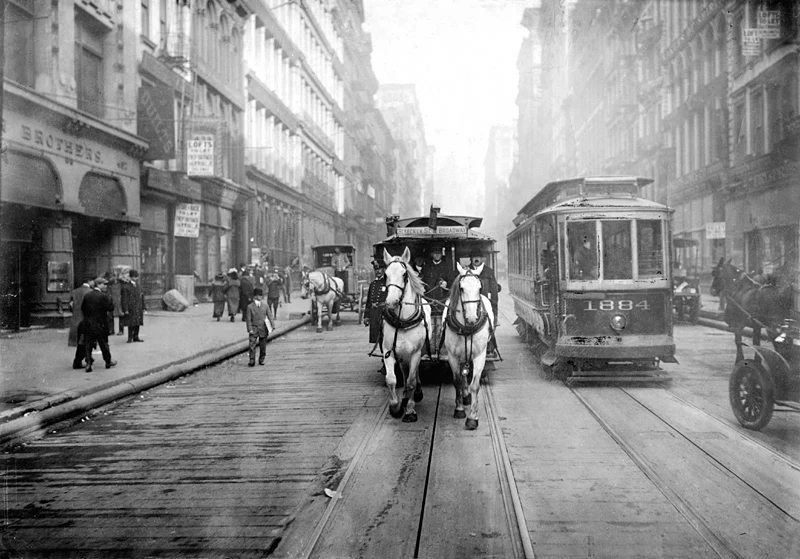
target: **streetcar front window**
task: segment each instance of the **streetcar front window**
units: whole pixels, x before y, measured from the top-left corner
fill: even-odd
[[[663,222],[659,220],[637,220],[637,244],[638,266],[638,277],[642,279],[649,278],[664,278]]]
[[[567,227],[568,245],[570,260],[570,278],[574,280],[596,280],[599,276],[597,253],[597,244],[596,221],[592,220],[570,222]]]
[[[603,279],[610,280],[633,279],[631,243],[631,220],[602,220],[603,258]]]

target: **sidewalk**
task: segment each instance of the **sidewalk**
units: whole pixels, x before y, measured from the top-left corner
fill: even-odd
[[[75,348],[67,346],[68,330],[51,328],[35,329],[0,335],[0,444],[44,426],[81,413],[127,394],[140,391],[246,351],[248,347],[246,328],[239,313],[232,324],[226,316],[219,322],[212,318],[212,303],[202,303],[178,313],[160,310],[147,312],[140,333],[144,343],[127,343],[127,335],[109,337],[111,353],[118,365],[107,370],[98,349],[93,372],[71,369]],[[283,303],[278,313],[276,328],[270,339],[280,336],[310,321],[310,301],[301,299],[297,292],[290,303]]]

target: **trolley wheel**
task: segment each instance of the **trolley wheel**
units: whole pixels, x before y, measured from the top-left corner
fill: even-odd
[[[744,360],[735,366],[729,382],[729,398],[734,414],[741,425],[745,428],[758,431],[765,427],[772,417],[774,405],[774,385],[771,375],[760,365],[751,360]]]

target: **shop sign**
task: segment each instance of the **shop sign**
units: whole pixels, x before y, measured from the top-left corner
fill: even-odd
[[[780,11],[772,10],[759,10],[757,13],[757,30],[758,34],[761,39],[780,39]]]
[[[195,238],[199,237],[199,233],[201,212],[201,204],[178,204],[176,207],[174,229],[174,236],[179,237],[191,237]]]
[[[187,143],[187,174],[190,176],[214,176],[214,135],[206,133],[193,133]]]
[[[252,266],[257,266],[261,264],[261,249],[258,247],[251,247],[251,255],[250,262]]]
[[[71,270],[69,262],[65,262],[49,261],[47,264],[47,292],[70,292],[70,272]]]
[[[742,56],[759,56],[761,53],[761,40],[757,28],[744,28],[742,31]]]
[[[726,222],[707,222],[706,225],[706,239],[726,239]]]
[[[137,111],[138,134],[148,142],[149,147],[144,160],[167,160],[175,158],[175,111],[174,102],[175,92],[171,87],[140,87]]]

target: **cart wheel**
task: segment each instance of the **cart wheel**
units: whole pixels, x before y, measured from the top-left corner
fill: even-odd
[[[755,363],[751,360],[744,360],[735,366],[729,382],[729,398],[735,416],[743,427],[758,431],[765,427],[772,417],[774,404],[774,385],[770,374],[760,365]]]

